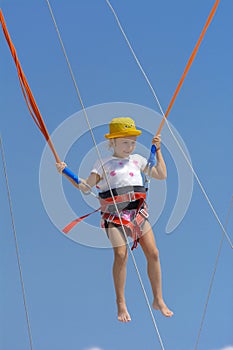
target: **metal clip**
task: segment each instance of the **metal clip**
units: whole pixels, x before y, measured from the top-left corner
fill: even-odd
[[[138,212],[145,218],[148,219],[149,215],[147,211],[143,208]]]

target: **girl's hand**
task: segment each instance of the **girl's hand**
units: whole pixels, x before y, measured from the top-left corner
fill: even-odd
[[[161,135],[159,135],[155,136],[152,140],[152,145],[153,143],[156,147],[156,151],[158,151],[161,147]]]
[[[67,165],[65,162],[58,162],[60,163],[56,163],[56,167],[58,172],[61,174],[62,174],[62,173],[65,167],[66,169]]]

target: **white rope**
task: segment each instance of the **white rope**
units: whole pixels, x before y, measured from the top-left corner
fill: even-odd
[[[24,284],[23,275],[20,258],[20,254],[18,244],[16,229],[14,220],[13,209],[10,192],[10,190],[7,172],[7,168],[4,153],[3,144],[1,136],[0,137],[0,144],[2,161],[7,192],[9,207],[10,211],[11,221],[14,238],[15,247],[18,266],[20,278],[21,287],[23,299],[25,313],[27,325],[28,335],[29,339],[30,349],[33,350],[32,334],[30,324],[28,309],[27,305],[25,288]]]
[[[165,350],[161,336],[156,322],[153,313],[141,276],[132,250],[130,249],[130,245],[119,211],[110,184],[109,179],[106,173],[101,155],[94,135],[87,113],[76,81],[72,69],[68,56],[66,52],[64,44],[62,40],[60,32],[53,13],[49,0],[45,0],[47,3],[57,34],[64,54],[73,83],[80,103],[91,135],[96,151],[97,155],[102,167],[103,171],[116,211],[119,218],[122,229],[127,245],[129,251],[136,271],[143,293],[144,297],[146,301],[153,324],[162,350]]]
[[[173,132],[166,118],[165,119],[165,114],[159,102],[159,100],[151,83],[140,62],[131,45],[128,38],[125,33],[118,17],[116,13],[109,0],[105,0],[110,9],[114,16],[118,26],[132,54],[136,62],[148,85],[158,105],[159,109],[168,128],[175,141],[184,157],[190,168],[207,202],[210,207],[213,214],[220,226],[222,231],[222,237],[220,243],[216,260],[209,287],[202,317],[200,327],[198,333],[196,342],[194,350],[197,350],[204,322],[211,293],[216,272],[218,263],[220,256],[223,242],[225,237],[226,238],[231,248],[233,248],[232,242],[229,236],[226,231],[227,226],[230,214],[232,204],[232,200],[229,208],[227,217],[225,227],[224,227],[219,218],[200,180],[191,163],[179,142]]]
[[[223,232],[222,237],[219,246],[217,256],[216,258],[214,267],[210,282],[210,283],[204,308],[197,337],[195,346],[194,350],[197,350],[198,348],[200,338],[203,327],[206,314],[209,301],[213,285],[215,276],[216,275],[217,267],[219,260],[222,248],[223,243],[225,236]],[[225,228],[227,228],[229,220],[232,207],[233,197],[232,195],[225,223]]]
[[[175,141],[183,155],[195,178],[208,204],[210,208],[221,228],[221,229],[225,236],[231,248],[233,249],[233,244],[223,225],[220,220],[218,215],[205,190],[204,187],[201,182],[191,163],[185,153],[185,152],[182,147],[178,140],[174,134],[166,118],[165,119],[165,114],[160,103],[155,91],[151,83],[140,62],[134,50],[133,49],[127,36],[114,9],[109,0],[105,0],[111,11],[114,16],[118,26],[136,62],[148,85],[150,90],[158,105],[159,109],[168,128]]]

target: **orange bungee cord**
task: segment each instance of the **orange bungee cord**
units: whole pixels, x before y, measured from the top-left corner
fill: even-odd
[[[38,128],[40,129],[53,153],[57,163],[61,161],[57,153],[51,140],[45,124],[39,110],[28,83],[22,69],[15,49],[6,26],[2,10],[0,10],[0,20],[3,30],[6,39],[15,62],[22,91],[27,105],[31,115]],[[170,102],[157,131],[156,136],[160,134],[165,122],[168,117],[177,96],[179,92],[195,58],[201,43],[210,24],[220,3],[220,0],[216,0],[214,5],[208,17],[204,27],[190,57],[182,75],[174,93]]]
[[[165,113],[158,129],[156,133],[156,136],[160,134],[164,124],[169,114],[177,96],[181,88],[187,74],[194,60],[199,48],[201,43],[210,24],[214,16],[220,2],[220,0],[216,0],[216,1],[210,13],[203,29],[198,40],[190,57],[183,73],[174,93],[171,100]]]
[[[20,84],[23,94],[25,100],[30,113],[35,123],[41,132],[44,136],[54,156],[57,163],[59,163],[60,159],[51,140],[47,129],[41,114],[34,98],[31,90],[26,78],[19,61],[16,50],[10,37],[4,18],[3,14],[0,8],[0,20],[5,37],[9,47],[16,66],[19,80]]]

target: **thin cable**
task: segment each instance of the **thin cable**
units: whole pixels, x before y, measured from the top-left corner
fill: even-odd
[[[205,197],[210,208],[221,228],[231,248],[233,249],[233,244],[231,240],[219,218],[217,213],[208,196],[200,180],[191,163],[185,153],[181,145],[175,136],[165,116],[165,114],[160,103],[156,93],[152,85],[135,52],[133,49],[131,44],[122,26],[118,16],[115,11],[109,0],[105,0],[111,11],[124,38],[137,64],[147,83],[158,105],[160,111],[163,117],[163,119],[167,126],[176,143],[181,151],[197,182],[204,196]]]
[[[105,0],[111,11],[114,16],[118,26],[127,44],[132,54],[146,81],[155,99],[162,114],[164,115],[164,114],[163,110],[156,93],[148,77],[139,60],[128,38],[122,26],[118,16],[115,11],[109,0]]]
[[[231,248],[233,249],[233,245],[232,241],[227,232],[225,227],[223,225],[213,205],[210,200],[208,195],[198,176],[191,163],[181,145],[173,132],[167,120],[165,120],[167,124],[168,128],[176,143],[185,159],[191,170],[203,194],[213,214],[221,229]]]
[[[213,285],[215,276],[216,275],[217,267],[219,260],[222,248],[223,243],[225,236],[226,235],[222,234],[222,237],[220,242],[216,259],[213,271],[211,278],[210,283],[204,308],[203,312],[199,329],[198,333],[194,350],[197,350],[198,348],[200,338],[203,327],[206,314],[209,301]],[[232,195],[231,200],[229,206],[227,215],[225,223],[225,228],[227,228],[229,220],[232,207],[233,197]]]
[[[24,283],[22,270],[20,258],[20,254],[18,244],[17,238],[16,229],[14,221],[13,208],[11,199],[10,190],[8,179],[6,163],[4,153],[3,145],[1,135],[0,137],[0,144],[2,161],[7,192],[9,206],[11,219],[12,227],[14,238],[16,253],[19,272],[20,278],[21,287],[23,299],[25,313],[27,325],[28,335],[29,339],[30,349],[33,350],[32,334],[30,324],[28,309],[26,300],[26,296]]]
[[[112,191],[108,177],[104,168],[103,162],[96,140],[89,120],[78,86],[67,54],[65,48],[61,35],[52,10],[49,0],[45,0],[47,3],[57,34],[66,60],[71,77],[80,103],[91,135],[97,154],[103,170],[114,205],[122,228],[127,245],[129,251],[139,280],[142,289],[152,320],[159,342],[162,350],[165,350],[156,321],[155,320],[152,309],[150,305],[149,301],[139,270],[133,253],[131,249],[130,250],[130,245],[128,239],[117,205]]]

